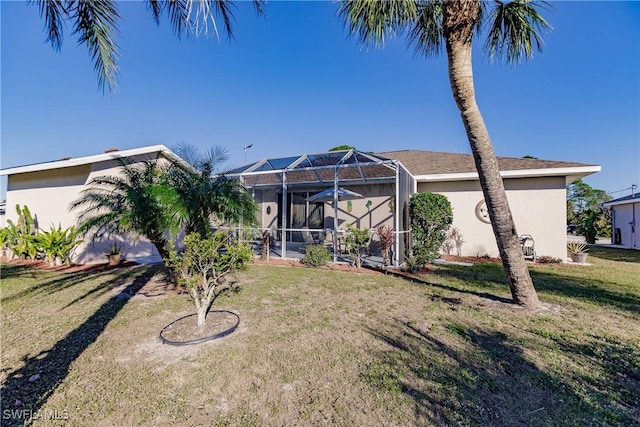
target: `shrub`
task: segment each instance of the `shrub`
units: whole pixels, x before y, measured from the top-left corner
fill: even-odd
[[[553,257],[551,256],[543,255],[537,257],[537,262],[541,264],[558,264],[564,262],[559,258]]]
[[[392,228],[384,225],[380,225],[376,231],[380,238],[380,242],[381,250],[383,257],[385,267],[386,266],[390,265],[391,261],[390,256],[390,250],[395,242],[395,230]]]
[[[410,208],[411,228],[413,240],[413,253],[419,265],[423,265],[427,263],[432,262],[439,256],[440,249],[446,238],[446,231],[451,224],[453,219],[451,205],[446,196],[432,193],[417,193],[412,195],[409,208]]]
[[[348,233],[345,239],[346,245],[349,252],[354,258],[354,263],[357,268],[360,268],[362,264],[362,253],[363,249],[367,246],[370,240],[370,235],[368,230],[361,230],[350,225],[346,228],[348,228]]]
[[[181,285],[185,286],[196,307],[198,319],[198,325],[202,327],[205,323],[207,313],[215,298],[228,287],[226,283],[225,276],[235,270],[243,269],[253,259],[253,252],[250,246],[241,242],[229,243],[228,237],[223,233],[216,233],[210,238],[201,238],[198,233],[191,233],[184,238],[184,252],[179,253],[172,248],[168,249],[169,257],[165,261]]]
[[[303,264],[314,267],[324,266],[331,260],[331,256],[328,250],[322,245],[307,245],[306,250],[303,260],[302,259]]]
[[[59,224],[57,228],[51,224],[49,231],[45,231],[33,237],[34,243],[40,251],[44,253],[51,264],[56,258],[60,258],[63,262],[70,263],[71,255],[76,246],[80,244],[83,240],[78,238],[79,232],[74,226],[64,229]]]

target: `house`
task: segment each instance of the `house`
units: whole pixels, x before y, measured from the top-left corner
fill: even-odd
[[[372,230],[383,224],[395,229],[397,237],[391,258],[395,264],[401,263],[411,246],[409,207],[410,196],[417,192],[434,192],[447,196],[453,207],[453,226],[459,228],[464,238],[461,254],[473,256],[497,256],[498,252],[486,210],[472,155],[410,150],[369,153],[351,150],[261,160],[229,171],[229,176],[239,178],[252,195],[258,206],[257,225],[261,232],[270,231],[273,244],[284,258],[288,250],[305,243],[310,234],[313,240],[338,249],[342,248],[343,232],[348,225]],[[161,145],[121,151],[111,151],[97,155],[10,168],[0,172],[8,177],[6,218],[16,221],[15,204],[27,205],[36,217],[41,228],[48,229],[49,224],[68,226],[77,224],[77,212],[68,211],[70,203],[78,198],[93,177],[119,174],[118,158],[125,158],[132,162],[157,158],[173,161],[180,160],[175,154]],[[521,158],[501,158],[499,164],[518,233],[530,235],[534,240],[537,254],[566,259],[566,184],[601,170],[599,165]],[[132,240],[130,236],[120,236],[126,243],[126,258],[136,260],[158,259],[157,251],[146,239]],[[104,239],[94,245],[85,243],[78,248],[74,261],[80,263],[105,263],[104,253],[110,241]],[[335,197],[316,199],[317,194],[332,188]],[[357,197],[342,197],[340,187],[357,193]],[[374,235],[373,254],[377,250]]]
[[[376,153],[367,153],[351,150],[262,160],[232,171],[233,175],[241,178],[252,193],[260,209],[258,221],[261,229],[271,229],[276,243],[283,246],[283,253],[286,257],[286,246],[303,240],[302,234],[307,228],[319,235],[323,233],[338,234],[349,225],[372,229],[384,225],[394,228],[398,236],[394,250],[394,263],[401,262],[411,245],[408,206],[411,195],[417,192],[432,192],[446,195],[453,208],[453,226],[459,228],[465,241],[462,247],[462,255],[475,256],[498,256],[498,250],[488,217],[474,161],[472,155],[413,150],[405,150]],[[500,157],[498,161],[518,234],[532,236],[537,254],[566,259],[566,185],[601,170],[599,165],[525,158],[512,158]],[[360,199],[319,202],[309,202],[313,195],[333,186],[345,188],[363,195]],[[331,237],[334,246],[339,238]]]
[[[612,233],[612,244],[621,246],[625,248],[629,248],[640,249],[640,243],[638,237],[637,225],[640,224],[640,194],[632,194],[632,195],[616,199],[603,203],[603,207],[611,209]]]
[[[48,230],[50,225],[66,227],[78,224],[78,212],[70,211],[69,207],[72,202],[78,199],[90,180],[99,176],[120,174],[120,164],[118,159],[125,159],[129,162],[157,159],[172,161],[179,160],[178,156],[162,145],[151,146],[120,151],[114,149],[108,150],[101,154],[76,158],[64,158],[60,160],[10,168],[0,170],[0,175],[7,175],[6,212],[6,219],[17,221],[16,205],[28,206],[40,229]],[[80,264],[102,263],[106,261],[105,253],[108,247],[116,241],[124,244],[124,254],[128,260],[147,261],[159,260],[159,255],[155,247],[145,239],[134,236],[106,236],[102,239],[93,243],[85,242],[78,247],[72,260]]]

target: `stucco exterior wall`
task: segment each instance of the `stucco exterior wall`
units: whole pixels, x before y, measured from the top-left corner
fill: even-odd
[[[506,179],[504,182],[518,235],[529,234],[534,238],[537,255],[551,256],[565,260],[567,256],[566,249],[566,194],[564,177]],[[451,203],[453,210],[453,226],[459,228],[464,237],[465,242],[462,247],[462,255],[469,256],[488,255],[493,257],[499,255],[491,225],[479,220],[475,215],[476,206],[483,198],[479,181],[456,181],[449,182],[418,183],[418,191],[439,193],[445,195]]]
[[[69,211],[70,204],[81,196],[82,191],[90,180],[96,177],[107,175],[118,175],[120,165],[115,161],[106,161],[97,163],[56,169],[15,174],[8,176],[7,193],[7,207],[6,218],[17,221],[16,204],[28,206],[38,225],[41,230],[48,230],[53,223],[56,227],[60,224],[63,228],[78,224],[78,215],[81,210]],[[84,243],[77,248],[71,261],[81,264],[103,263],[107,261],[105,254],[108,247],[115,241],[124,246],[124,255],[127,259],[143,261],[159,261],[160,257],[155,247],[145,239],[132,236],[111,236],[91,244],[89,242],[91,236],[87,236]],[[137,157],[129,160],[136,161]]]
[[[629,203],[627,204],[617,205],[612,207],[613,221],[613,232],[615,237],[615,229],[619,227],[621,240],[620,244],[625,247],[632,248],[640,248],[640,242],[638,242],[638,225],[640,225],[640,203]]]

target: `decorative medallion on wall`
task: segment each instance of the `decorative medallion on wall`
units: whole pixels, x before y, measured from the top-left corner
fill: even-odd
[[[266,212],[268,216],[269,215],[271,214],[271,206],[267,206]]]
[[[477,218],[481,221],[485,223],[489,223],[491,222],[489,216],[488,209],[487,207],[484,198],[477,203],[477,204],[475,208],[475,214]]]
[[[347,212],[352,212],[353,208],[353,206],[352,201],[348,200],[350,201],[347,201]]]

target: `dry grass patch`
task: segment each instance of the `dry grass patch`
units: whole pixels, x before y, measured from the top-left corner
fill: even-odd
[[[512,305],[499,266],[488,264],[471,267],[442,267],[414,282],[400,278],[300,268],[253,266],[240,276],[241,292],[222,296],[214,306],[240,313],[241,325],[231,336],[193,347],[173,347],[161,344],[157,334],[164,325],[194,310],[185,294],[157,298],[118,298],[110,290],[119,285],[139,284],[158,272],[141,267],[100,275],[82,277],[8,268],[2,282],[3,403],[43,411],[67,410],[69,419],[57,421],[62,425],[486,425],[630,425],[640,423],[640,313],[638,309],[640,264],[596,258],[592,252],[593,267],[540,266],[531,270],[546,309],[532,314]],[[28,377],[39,373],[39,379],[29,383]]]

